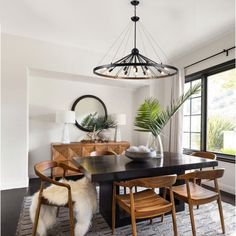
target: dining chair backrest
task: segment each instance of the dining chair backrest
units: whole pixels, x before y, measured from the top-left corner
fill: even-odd
[[[61,163],[59,162],[48,160],[49,161],[44,161],[39,163],[34,166],[35,174],[43,181],[49,182],[55,184],[57,183],[58,185],[58,182],[51,178],[46,175],[45,171],[50,169],[50,170],[56,167],[58,168],[58,167],[63,169],[63,173],[61,177],[65,178],[66,174],[67,171],[69,170],[77,172],[78,175],[83,175],[82,172],[80,172],[78,168],[74,168],[70,166],[69,165],[62,162]],[[59,183],[61,186],[60,182]]]
[[[97,156],[112,155],[118,155],[113,151],[94,151],[90,153],[90,156]]]
[[[215,160],[216,158],[216,154],[209,152],[197,151],[199,152],[194,152],[190,155],[204,158],[211,159]]]
[[[197,171],[193,172],[178,176],[178,179],[183,179],[187,180],[194,179],[203,179],[212,180],[217,179],[222,177],[224,173],[224,168],[220,168],[220,169],[209,170],[201,171]]]
[[[55,161],[44,161],[42,162],[41,162],[35,165],[34,168],[36,175],[40,177],[41,179],[41,177],[45,177],[44,173],[43,172],[49,169],[51,169],[55,167],[58,167],[58,163]]]
[[[140,187],[151,188],[156,188],[169,187],[173,185],[176,181],[177,177],[177,175],[165,175],[167,176],[163,176],[144,178],[136,179],[128,181],[120,182],[120,184],[124,184],[127,187],[131,188],[136,186]]]

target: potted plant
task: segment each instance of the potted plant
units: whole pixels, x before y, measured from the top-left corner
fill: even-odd
[[[112,118],[113,117],[108,115],[107,118],[104,116],[97,116],[97,112],[93,113],[95,114],[90,114],[84,118],[81,124],[84,127],[91,131],[88,135],[92,141],[95,141],[97,138],[98,136],[98,139],[104,139],[106,135],[101,135],[102,131],[107,130],[110,128],[114,128],[116,127],[116,123],[114,119]]]
[[[145,99],[144,103],[141,104],[137,112],[135,119],[135,123],[134,123],[136,131],[144,132],[148,132],[152,134],[152,135],[148,143],[150,148],[156,149],[157,155],[162,156],[163,154],[163,149],[161,140],[160,135],[163,129],[168,122],[176,113],[183,104],[189,98],[194,94],[199,93],[201,86],[201,84],[197,84],[191,88],[185,93],[176,100],[171,102],[170,106],[167,106],[164,110],[161,106],[158,100],[153,97]]]

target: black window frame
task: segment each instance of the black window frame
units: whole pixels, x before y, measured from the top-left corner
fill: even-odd
[[[206,151],[207,145],[207,93],[208,89],[207,88],[208,84],[207,81],[207,77],[212,75],[226,71],[235,68],[235,59],[228,61],[212,67],[203,70],[189,75],[185,76],[185,83],[191,82],[195,80],[201,79],[201,140],[200,147],[201,151]],[[214,152],[217,156],[217,160],[233,163],[235,163],[236,156],[227,154],[218,153]],[[197,150],[184,149],[184,153],[189,155],[192,151],[196,151]]]

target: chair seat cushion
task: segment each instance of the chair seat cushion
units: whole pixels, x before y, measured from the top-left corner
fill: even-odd
[[[72,196],[72,200],[73,202],[78,201],[84,199],[89,192],[94,191],[94,187],[91,183],[87,178],[82,178],[76,181],[61,179],[59,182],[65,183],[70,185],[71,189]],[[68,201],[68,190],[67,188],[55,185],[53,185],[53,184],[43,190],[43,197],[48,200],[49,203],[61,206],[66,205]],[[93,194],[90,195],[94,195],[94,193]]]
[[[197,184],[191,182],[189,183],[190,187],[191,199],[195,201],[205,200],[209,199],[210,200],[218,197],[218,193],[207,189],[202,187]],[[172,189],[174,193],[178,196],[182,198],[186,201],[187,201],[188,197],[187,193],[187,189],[186,184],[182,184],[184,185],[173,186]]]
[[[134,195],[134,199],[135,213],[136,217],[139,217],[147,215],[151,216],[160,214],[171,210],[172,204],[168,201],[163,198],[150,189],[148,189],[143,191],[132,194]],[[118,195],[117,198],[118,203],[123,206],[128,211],[130,211],[130,196],[131,195],[128,194],[124,195]]]

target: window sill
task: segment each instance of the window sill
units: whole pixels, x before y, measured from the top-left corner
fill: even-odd
[[[235,164],[235,156],[231,156],[219,154],[216,153],[217,157],[218,162],[219,161],[231,163]]]

